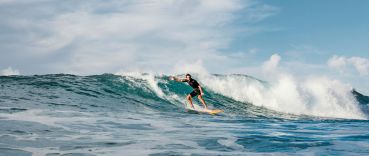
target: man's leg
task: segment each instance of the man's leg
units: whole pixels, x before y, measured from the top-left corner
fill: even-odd
[[[186,97],[192,108],[194,109],[194,106],[192,102],[192,98],[191,95],[189,95]]]
[[[200,100],[203,105],[206,110],[207,108],[207,106],[204,100],[201,95],[198,95],[198,99]]]

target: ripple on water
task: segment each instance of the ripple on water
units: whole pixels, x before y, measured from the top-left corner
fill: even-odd
[[[20,112],[25,111],[29,110],[28,109],[22,108],[0,108],[0,113],[8,113],[8,114]]]
[[[95,148],[112,147],[118,147],[130,145],[136,143],[133,141],[128,141],[124,142],[92,142],[88,143],[84,142],[78,142],[67,144],[60,146],[59,150],[64,151],[74,150],[79,149],[91,149]]]
[[[251,135],[247,136],[239,137],[236,143],[241,145],[245,148],[251,151],[256,152],[288,152],[306,149],[312,147],[316,147],[329,146],[333,144],[329,141],[325,141],[311,138],[294,136],[282,136],[276,137],[278,136],[256,135]]]
[[[221,138],[211,138],[207,139],[202,139],[197,141],[198,145],[203,147],[208,150],[220,151],[225,152],[233,151],[234,149],[230,147],[223,145],[219,143],[219,140],[223,139]]]
[[[68,153],[64,154],[56,153],[49,153],[45,155],[48,156],[95,156],[97,155],[86,153]]]
[[[30,152],[17,149],[7,148],[0,148],[0,156],[30,156],[33,154]]]

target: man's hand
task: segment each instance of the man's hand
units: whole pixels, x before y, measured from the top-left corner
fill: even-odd
[[[200,91],[200,95],[203,96],[204,94],[201,86],[199,85],[198,87]]]

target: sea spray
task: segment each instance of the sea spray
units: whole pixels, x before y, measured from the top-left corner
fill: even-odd
[[[209,89],[217,93],[231,98],[235,100],[248,103],[281,112],[299,115],[309,115],[325,117],[342,118],[365,119],[368,117],[361,111],[357,101],[351,92],[352,91],[352,87],[337,80],[332,80],[325,77],[310,77],[302,81],[297,81],[293,76],[284,74],[278,77],[272,82],[266,83],[246,76],[234,75],[217,76],[211,75],[199,76],[201,80],[200,81]]]

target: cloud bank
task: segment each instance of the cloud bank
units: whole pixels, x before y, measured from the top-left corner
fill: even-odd
[[[367,58],[357,57],[353,56],[355,57],[336,56],[336,55],[332,57],[327,61],[328,66],[335,69],[339,70],[340,72],[344,72],[348,70],[347,68],[351,67],[355,67],[353,68],[362,75],[368,75],[369,71],[369,61]]]
[[[0,21],[1,29],[7,32],[0,39],[5,41],[0,46],[4,50],[0,65],[7,66],[17,61],[28,72],[37,73],[41,72],[50,73],[61,72],[79,74],[91,74],[131,69],[150,70],[161,72],[171,72],[179,67],[174,65],[180,62],[191,62],[201,61],[207,66],[217,69],[221,63],[231,62],[230,57],[218,50],[227,48],[233,37],[237,33],[253,33],[245,26],[238,28],[232,23],[240,19],[247,23],[254,23],[264,20],[275,13],[276,8],[254,1],[222,0],[142,0],[138,1],[128,0],[108,0],[103,3],[97,0],[87,1],[77,1],[73,0],[57,1],[31,0],[33,1],[1,1],[0,6]],[[3,58],[10,58],[14,61],[8,61]],[[19,12],[13,10],[23,10]]]

